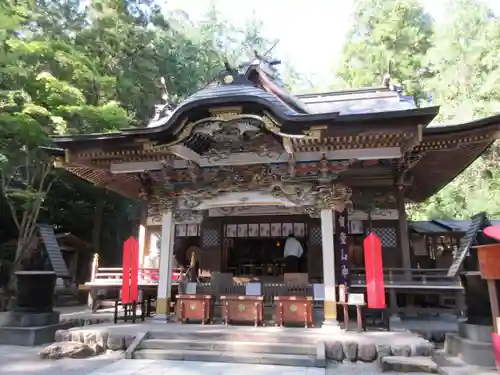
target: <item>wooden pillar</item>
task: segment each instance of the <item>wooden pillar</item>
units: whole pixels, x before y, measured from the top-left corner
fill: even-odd
[[[411,267],[411,258],[407,218],[404,201],[404,194],[402,189],[397,188],[397,198],[398,218],[399,236],[401,248],[402,264],[402,268],[406,269],[405,274],[405,278],[409,279],[411,275],[410,271]]]
[[[498,297],[498,293],[497,289],[496,280],[487,279],[487,283],[490,302],[490,305],[492,316],[494,332],[498,333],[497,319],[500,317],[500,313]]]
[[[338,326],[336,307],[336,287],[335,268],[334,245],[334,223],[333,210],[329,209],[323,209],[321,212],[322,249],[323,261],[323,281],[325,290],[324,297],[324,313],[325,319],[323,325],[326,326]]]
[[[162,220],[162,232],[160,254],[159,281],[158,287],[156,313],[155,320],[167,320],[170,309],[170,303],[172,280],[172,272],[173,250],[175,231],[175,224],[173,212],[172,210],[168,210],[163,213]]]

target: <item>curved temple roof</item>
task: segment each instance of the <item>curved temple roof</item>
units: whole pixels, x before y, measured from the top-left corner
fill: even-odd
[[[393,156],[398,166],[393,173],[403,173],[406,197],[419,203],[440,190],[489,147],[496,137],[500,122],[500,115],[465,124],[450,126],[427,126],[439,112],[437,107],[416,108],[413,100],[388,87],[314,94],[292,95],[267,73],[265,61],[257,60],[240,72],[228,71],[215,82],[193,94],[175,108],[169,103],[158,105],[154,119],[144,128],[127,129],[116,133],[53,137],[56,148],[49,151],[56,156],[65,153],[64,167],[86,179],[99,184],[105,179],[107,187],[129,196],[136,196],[142,182],[131,174],[110,177],[109,165],[113,163],[164,160],[174,157],[191,161],[211,157],[203,156],[217,151],[222,136],[230,136],[228,149],[235,153],[243,153],[246,145],[259,149],[265,146],[284,153],[279,162],[286,163],[294,152],[317,161],[324,155],[339,152],[346,154],[369,149],[399,150],[399,156]],[[241,154],[244,161],[251,154]],[[233,134],[236,127],[238,135]],[[262,138],[257,138],[260,131]]]

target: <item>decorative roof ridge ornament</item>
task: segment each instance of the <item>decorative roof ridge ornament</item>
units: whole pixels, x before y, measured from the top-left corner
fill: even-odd
[[[169,118],[177,106],[178,98],[177,96],[171,96],[168,91],[165,79],[164,77],[160,77],[161,92],[161,98],[162,102],[154,105],[154,114],[147,126],[150,127],[161,118]]]
[[[382,79],[382,85],[391,91],[397,93],[400,98],[403,93],[404,89],[402,84],[400,82],[399,84],[393,81],[392,71],[393,61],[394,60],[389,60],[387,72],[384,75]]]
[[[278,38],[269,49],[262,56],[256,49],[249,53],[249,57],[250,61],[244,62],[238,66],[240,72],[241,72],[247,77],[252,73],[253,68],[259,67],[267,74],[273,77],[277,72],[276,66],[281,64],[281,60],[271,58],[270,54],[276,47],[280,41]]]

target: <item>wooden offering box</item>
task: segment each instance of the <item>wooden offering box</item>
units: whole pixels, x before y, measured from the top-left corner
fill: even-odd
[[[491,244],[489,245],[482,245],[477,247],[479,266],[482,278],[488,280],[500,280],[500,244]]]
[[[179,323],[184,323],[190,321],[199,321],[203,324],[213,322],[213,314],[212,295],[191,295],[183,294],[181,295],[177,295],[176,314]]]
[[[274,296],[275,306],[275,317],[278,321],[279,326],[282,327],[286,324],[291,324],[295,325],[302,324],[306,327],[314,327],[313,318],[312,297],[284,296]]]
[[[222,320],[227,325],[233,322],[246,323],[254,323],[255,327],[263,323],[264,307],[263,303],[264,297],[262,296],[221,296],[222,310]]]

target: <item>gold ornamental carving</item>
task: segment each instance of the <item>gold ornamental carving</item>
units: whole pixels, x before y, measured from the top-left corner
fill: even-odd
[[[209,111],[212,117],[215,118],[219,119],[221,121],[230,121],[234,116],[238,116],[242,114],[242,107],[238,106],[234,106],[236,107],[225,107],[213,108],[209,109]]]

